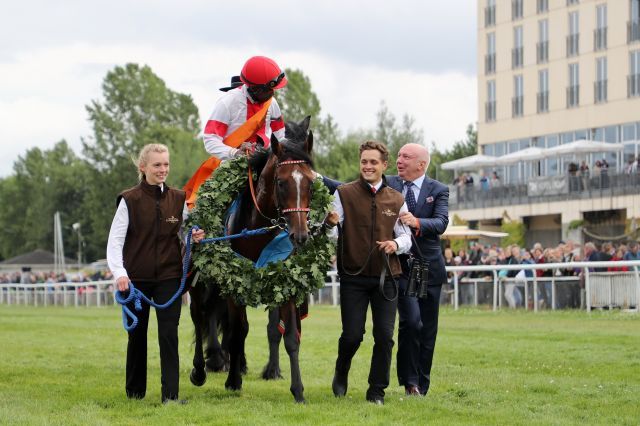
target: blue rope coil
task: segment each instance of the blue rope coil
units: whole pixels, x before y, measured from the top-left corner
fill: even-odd
[[[142,301],[158,309],[165,309],[174,303],[176,299],[182,295],[186,282],[191,256],[191,240],[193,231],[200,228],[196,225],[188,230],[185,254],[183,261],[182,275],[179,288],[169,301],[163,304],[157,304],[150,299],[134,286],[133,282],[129,282],[129,290],[124,292],[115,291],[115,299],[122,307],[123,328],[128,332],[134,330],[137,326],[139,321],[137,315],[128,308],[127,304],[133,301],[135,311],[140,312],[142,309]],[[239,238],[244,238],[269,232],[277,226],[272,226],[251,230],[243,229],[240,233],[221,237],[204,239],[199,243],[203,244]],[[124,297],[127,291],[128,295]],[[129,318],[132,322],[129,324]]]

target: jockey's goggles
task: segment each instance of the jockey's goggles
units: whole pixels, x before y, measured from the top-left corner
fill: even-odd
[[[264,84],[255,84],[250,81],[243,75],[243,79],[247,84],[250,88],[254,87],[257,89],[269,90],[273,90],[277,86],[278,86],[285,77],[285,72],[281,72],[278,76]]]

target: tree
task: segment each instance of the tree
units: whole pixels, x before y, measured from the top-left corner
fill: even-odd
[[[10,257],[39,248],[53,250],[53,216],[56,211],[60,211],[64,227],[62,236],[70,240],[72,231],[70,225],[82,219],[81,207],[86,189],[87,165],[71,149],[63,139],[51,149],[43,151],[38,148],[30,149],[14,163],[14,175],[1,181],[0,194],[5,201],[0,206],[0,221],[3,225],[0,229],[0,254],[4,257]],[[66,254],[73,258],[73,247],[68,246]]]
[[[455,142],[451,150],[443,151],[438,150],[435,146],[435,144],[432,144],[431,155],[431,166],[435,172],[434,172],[437,179],[446,183],[453,181],[453,172],[448,170],[444,170],[441,168],[441,164],[461,158],[477,154],[478,153],[477,136],[477,130],[475,129],[473,124],[468,124],[466,132],[466,138],[463,140]]]
[[[90,166],[88,189],[83,206],[86,221],[82,225],[89,242],[87,249],[88,258],[102,257],[115,207],[116,196],[121,191],[137,183],[137,170],[131,160],[136,158],[143,145],[150,143],[164,143],[169,146],[171,153],[172,170],[167,184],[181,187],[207,156],[197,136],[200,126],[197,109],[190,96],[172,91],[148,66],[127,64],[123,67],[119,66],[108,72],[103,82],[103,101],[94,100],[86,107],[93,129],[93,136],[83,139],[83,152]]]

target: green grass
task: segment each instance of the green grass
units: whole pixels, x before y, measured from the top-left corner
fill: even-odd
[[[189,400],[188,406],[160,405],[159,362],[154,318],[149,331],[149,364],[147,397],[141,401],[128,401],[124,394],[124,373],[126,337],[117,308],[37,308],[0,305],[0,424],[321,424],[386,424],[637,424],[640,420],[640,316],[615,312],[545,312],[536,314],[519,311],[490,312],[478,310],[442,311],[431,389],[426,399],[405,398],[395,378],[395,365],[391,372],[392,382],[383,408],[364,402],[372,342],[369,322],[364,342],[354,360],[347,399],[335,400],[330,389],[340,329],[339,310],[328,306],[312,306],[310,317],[303,322],[301,365],[308,405],[296,405],[289,391],[288,360],[282,348],[281,363],[285,380],[265,383],[258,376],[268,357],[265,328],[266,313],[253,309],[249,312],[251,328],[247,344],[249,369],[241,394],[224,391],[225,374],[211,374],[202,389],[192,386],[188,379],[192,354],[192,325],[185,307],[180,327],[181,396]]]

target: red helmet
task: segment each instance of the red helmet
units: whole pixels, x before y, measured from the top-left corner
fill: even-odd
[[[280,68],[272,59],[262,56],[255,56],[247,60],[242,69],[240,77],[242,81],[248,86],[264,86],[269,89],[279,89],[285,86],[288,82],[283,71]]]

